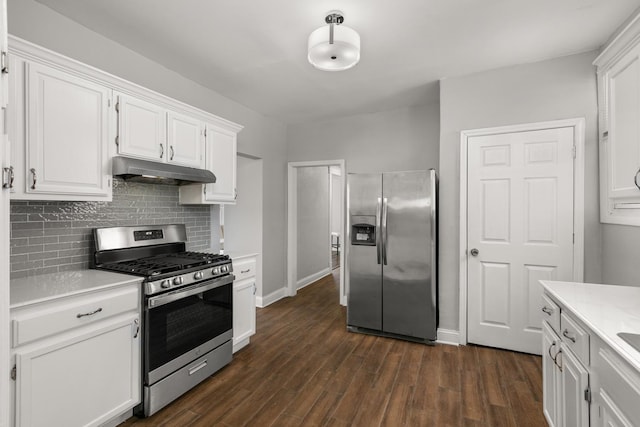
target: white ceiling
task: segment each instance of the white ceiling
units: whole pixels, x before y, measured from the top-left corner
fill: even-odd
[[[640,6],[639,0],[260,0],[37,0],[91,29],[163,65],[252,109],[287,123],[301,122],[427,103],[438,99],[438,79],[456,76],[509,65],[537,61],[595,49],[603,45],[614,31]],[[335,73],[316,70],[306,60],[307,35],[324,23],[325,13],[335,8],[344,12],[345,24],[360,32],[362,43],[361,62],[351,70]]]

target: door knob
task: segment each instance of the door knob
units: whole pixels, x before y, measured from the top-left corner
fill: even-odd
[[[475,248],[474,248],[470,250],[470,254],[475,257],[478,256],[479,252],[479,250]]]

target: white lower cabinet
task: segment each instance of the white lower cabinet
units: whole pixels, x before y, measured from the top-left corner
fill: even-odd
[[[13,394],[15,427],[58,426],[98,426],[125,414],[140,402],[140,344],[139,283],[131,286],[91,293],[90,295],[62,298],[12,311],[11,319],[14,347],[12,351],[14,385]],[[25,338],[25,344],[16,345],[18,332],[23,331],[26,337],[35,336],[29,333],[30,329],[49,323],[46,336],[31,339]]]
[[[256,283],[256,256],[239,257],[233,259],[234,274],[236,278],[233,285],[233,352],[237,351],[249,344],[250,338],[256,331],[256,307],[255,303]]]
[[[589,366],[589,334],[557,304],[544,294],[542,311],[550,316],[543,321],[542,349],[543,381],[543,412],[550,427],[568,427],[589,426],[590,395],[589,372],[585,366]]]
[[[589,377],[589,372],[582,365],[568,347],[563,342],[562,347],[561,361],[562,371],[562,400],[563,426],[589,426],[589,406],[590,400]]]
[[[562,417],[562,379],[560,367],[558,359],[561,358],[560,345],[560,339],[547,322],[543,322],[543,331],[542,338],[543,342],[542,355],[543,383],[543,413],[550,427],[557,427],[561,425]]]

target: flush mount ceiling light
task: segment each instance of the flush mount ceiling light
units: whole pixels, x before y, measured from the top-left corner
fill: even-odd
[[[348,27],[340,25],[345,21],[341,11],[330,11],[326,16],[325,21],[328,25],[319,28],[312,32],[308,39],[308,60],[315,68],[326,71],[340,71],[349,69],[356,65],[360,59],[360,36],[356,31]]]

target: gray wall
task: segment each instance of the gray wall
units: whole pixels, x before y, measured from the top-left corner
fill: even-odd
[[[330,207],[329,192],[329,167],[301,167],[296,169],[297,177],[297,281],[303,279],[329,268],[330,264],[330,224],[329,211]]]
[[[640,227],[623,226],[619,225],[603,224],[602,227],[603,232],[602,259],[602,283],[626,285],[640,286],[640,263],[637,249],[640,242]]]
[[[438,168],[439,114],[439,104],[432,104],[373,113],[351,116],[329,121],[292,125],[287,129],[288,161],[307,161],[345,159],[347,173],[378,172]]]
[[[440,327],[458,330],[459,250],[459,179],[460,131],[479,128],[580,117],[586,118],[585,213],[585,282],[600,282],[602,278],[601,267],[601,231],[599,223],[598,190],[597,100],[595,69],[591,64],[596,55],[595,51],[546,61],[509,67],[441,81],[440,166]]]
[[[207,250],[210,245],[209,206],[183,206],[178,204],[178,186],[156,185],[125,182],[119,179],[114,179],[113,202],[65,202],[11,201],[11,238],[10,242],[11,256],[11,278],[83,268],[88,268],[94,249],[92,228],[112,226],[179,223],[187,226],[188,243],[187,248],[191,250]]]
[[[264,235],[263,246],[263,293],[268,294],[286,286],[286,134],[284,125],[247,108],[176,73],[80,25],[32,0],[8,0],[9,33],[96,67],[123,78],[245,126],[238,136],[238,151],[262,158],[264,162],[262,183],[264,199],[263,212]]]

